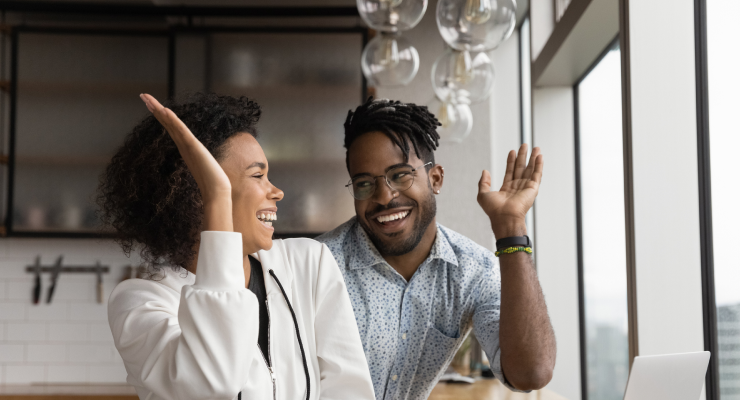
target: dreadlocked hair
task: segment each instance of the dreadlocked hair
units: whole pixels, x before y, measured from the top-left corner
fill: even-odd
[[[434,152],[439,145],[440,137],[435,128],[441,125],[434,115],[428,111],[427,107],[409,103],[384,99],[373,100],[372,95],[365,103],[357,107],[354,112],[350,110],[344,124],[345,132],[344,146],[347,150],[346,166],[349,170],[349,149],[352,143],[360,136],[366,133],[377,131],[384,133],[396,145],[401,149],[404,155],[404,161],[408,162],[411,147],[420,160],[434,163]],[[427,170],[432,167],[428,166]]]

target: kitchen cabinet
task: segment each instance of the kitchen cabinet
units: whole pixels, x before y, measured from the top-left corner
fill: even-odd
[[[367,37],[364,28],[271,28],[182,28],[153,31],[93,31],[21,27],[13,30],[14,67],[11,133],[7,233],[11,236],[96,236],[101,233],[95,199],[99,177],[130,130],[148,114],[138,98],[139,93],[146,92],[162,100],[169,97],[186,98],[188,93],[199,91],[250,97],[263,107],[258,138],[270,163],[270,180],[286,193],[275,224],[276,236],[312,236],[334,228],[354,215],[353,200],[344,187],[348,180],[343,143],[343,124],[348,110],[360,104],[367,89],[358,60]]]

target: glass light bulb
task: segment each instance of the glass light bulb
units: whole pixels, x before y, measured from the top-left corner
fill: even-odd
[[[419,58],[417,50],[404,38],[397,34],[382,33],[371,40],[362,52],[361,63],[363,73],[371,85],[385,87],[407,85],[415,76],[419,67]]]
[[[428,4],[428,0],[357,0],[357,6],[361,17],[370,27],[376,30],[388,32],[398,32],[411,29],[417,25],[425,13]]]
[[[435,97],[428,105],[429,111],[435,115],[441,125],[436,129],[440,137],[440,142],[460,142],[469,135],[472,129],[473,121],[472,112],[467,104],[457,104],[447,101],[441,101]]]
[[[464,17],[472,23],[477,24],[481,24],[486,22],[490,19],[492,12],[492,7],[491,0],[466,0]]]
[[[514,29],[516,21],[516,0],[438,0],[436,19],[441,36],[450,46],[457,50],[480,51],[488,51],[495,48],[510,36]]]
[[[495,74],[493,65],[486,53],[473,53],[448,49],[435,62],[432,67],[432,84],[437,97],[455,103],[475,103],[483,101],[488,98],[492,90]]]
[[[397,7],[401,4],[403,0],[380,0],[381,4],[383,4],[384,7]]]

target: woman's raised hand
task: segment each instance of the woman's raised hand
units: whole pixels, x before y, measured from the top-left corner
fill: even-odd
[[[233,225],[231,195],[231,184],[228,177],[219,164],[202,143],[198,140],[184,123],[169,109],[163,106],[153,97],[147,94],[139,95],[146,105],[148,109],[163,126],[175,143],[188,168],[198,185],[204,204],[204,230],[227,231],[233,231]]]

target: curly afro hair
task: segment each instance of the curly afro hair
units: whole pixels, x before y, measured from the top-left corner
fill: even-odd
[[[146,265],[155,271],[166,265],[177,271],[181,267],[186,268],[194,258],[203,216],[202,201],[197,184],[180,155],[174,142],[156,119],[151,114],[134,127],[101,176],[97,198],[102,221],[106,227],[113,227],[117,241],[128,257],[132,251],[138,251]],[[214,156],[218,161],[223,154],[227,139],[242,133],[247,133],[257,137],[256,125],[261,115],[260,105],[245,97],[235,97],[213,94],[196,93],[182,102],[168,101],[164,105],[172,110]]]

